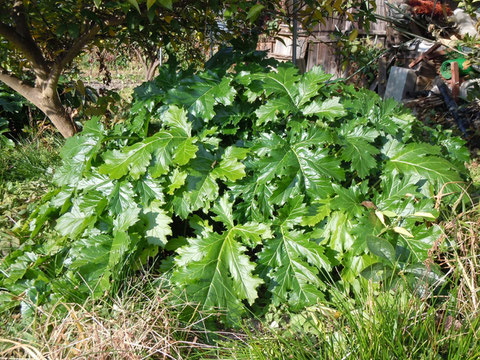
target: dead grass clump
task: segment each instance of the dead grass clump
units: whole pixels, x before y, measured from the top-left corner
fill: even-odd
[[[444,264],[456,277],[454,280],[455,285],[455,294],[457,302],[457,310],[464,316],[470,317],[479,315],[480,305],[479,301],[480,281],[480,204],[478,204],[470,210],[454,217],[444,225],[446,239],[447,237],[453,245],[453,250],[442,259]]]
[[[6,349],[0,352],[0,358],[17,357],[40,359],[133,359],[186,359],[194,350],[212,348],[213,346],[201,343],[198,339],[203,337],[193,329],[193,323],[183,327],[177,315],[183,310],[171,303],[171,296],[160,286],[147,292],[144,288],[147,281],[154,281],[144,279],[137,285],[131,284],[121,297],[105,302],[98,302],[81,306],[77,304],[58,304],[56,308],[62,307],[67,310],[63,317],[51,315],[56,312],[47,314],[38,309],[42,321],[33,327],[31,337],[36,338],[35,342],[19,339],[0,339],[0,349]]]

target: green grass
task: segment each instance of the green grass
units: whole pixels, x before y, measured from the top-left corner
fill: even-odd
[[[24,346],[29,346],[46,358],[103,355],[98,358],[201,359],[257,359],[261,360],[292,359],[304,360],[311,359],[432,359],[467,360],[480,358],[480,320],[477,315],[459,313],[456,302],[450,297],[435,305],[405,290],[385,291],[370,287],[352,297],[335,290],[331,301],[320,306],[311,307],[300,313],[277,312],[275,318],[267,317],[261,320],[246,320],[242,328],[207,331],[204,324],[215,318],[215,314],[197,313],[185,322],[186,302],[173,298],[164,282],[146,275],[134,278],[117,297],[87,302],[83,306],[59,303],[57,307],[62,309],[61,315],[53,315],[39,307],[34,323],[22,324],[20,319],[10,320],[0,337],[16,341]],[[20,347],[12,351],[13,345],[0,339],[0,349],[9,350],[8,356],[21,356],[25,351]]]
[[[49,188],[53,169],[59,162],[59,150],[63,141],[57,136],[52,135],[39,138],[24,139],[15,143],[15,148],[0,148],[0,255],[4,254],[17,246],[23,240],[21,235],[16,231],[28,217],[35,207],[37,203]]]
[[[333,301],[321,307],[312,307],[298,315],[283,314],[283,323],[275,322],[263,322],[256,329],[245,325],[244,333],[235,340],[222,341],[218,343],[218,348],[209,352],[208,356],[221,359],[257,359],[261,360],[278,359],[407,359],[480,359],[480,319],[476,316],[464,316],[458,313],[455,302],[433,305],[405,290],[389,291],[375,290],[371,288],[356,294],[353,298],[336,291]]]
[[[187,358],[194,348],[210,346],[198,342],[199,336],[190,324],[186,324],[179,320],[179,315],[186,306],[175,302],[163,286],[154,286],[159,280],[147,275],[137,277],[126,283],[121,296],[98,300],[88,300],[84,305],[60,303],[48,311],[37,306],[34,318],[27,322],[18,317],[7,319],[0,319],[0,356],[10,356],[21,357],[27,354],[27,349],[43,356],[39,358],[123,359],[180,359]]]
[[[59,162],[59,151],[64,141],[57,135],[50,135],[39,138],[35,137],[18,140],[13,148],[2,148],[0,152],[0,183],[15,181],[28,181],[43,178],[48,178],[51,174],[54,168]]]

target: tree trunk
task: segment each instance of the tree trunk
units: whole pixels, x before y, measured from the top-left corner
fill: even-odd
[[[38,104],[34,103],[52,122],[61,134],[66,138],[73,136],[77,131],[77,129],[73,121],[73,120],[62,105],[59,98],[58,94],[54,94],[53,97],[48,96],[38,99],[40,100]]]
[[[102,28],[98,23],[88,21],[85,25],[85,31],[77,37],[69,47],[56,49],[55,54],[62,53],[53,61],[49,61],[32,35],[30,29],[29,18],[22,0],[14,0],[11,15],[15,24],[11,25],[0,22],[0,36],[6,39],[8,43],[23,55],[30,64],[36,79],[34,87],[25,83],[11,72],[0,66],[0,80],[24,97],[36,106],[45,114],[64,137],[69,137],[78,132],[70,115],[61,103],[57,90],[59,78],[64,69],[84,48],[88,44],[93,41]],[[105,20],[102,25],[106,27],[119,25],[125,21],[125,16],[115,16]]]
[[[133,50],[135,53],[139,62],[141,63],[144,69],[144,72],[145,80],[149,81],[148,80],[148,75],[149,69],[147,65],[147,57],[144,58],[141,53],[137,48],[133,48]]]
[[[146,73],[146,81],[151,81],[154,77],[156,69],[159,67],[160,63],[160,62],[157,58],[155,61],[151,62],[150,66],[148,66],[148,70]]]
[[[153,55],[147,56],[149,55],[142,56],[141,52],[138,49],[134,48],[134,51],[139,61],[143,66],[144,69],[145,81],[151,81],[153,78],[156,70],[159,66],[161,62],[157,59],[155,55]]]
[[[29,86],[16,77],[10,74],[6,71],[0,68],[0,81],[1,81],[39,108],[52,122],[54,125],[64,137],[72,137],[77,131],[73,121],[61,103],[57,90],[57,78],[47,80],[43,80],[38,77],[36,82],[35,87]]]

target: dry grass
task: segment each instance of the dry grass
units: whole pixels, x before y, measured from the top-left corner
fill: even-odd
[[[45,313],[38,308],[38,319],[31,328],[30,334],[25,333],[20,336],[18,330],[15,338],[7,338],[0,333],[0,358],[8,357],[42,359],[181,359],[189,358],[190,354],[200,349],[214,348],[214,346],[199,342],[203,335],[194,329],[197,323],[183,325],[178,318],[183,309],[172,304],[171,296],[160,286],[145,292],[152,278],[144,278],[139,282],[130,284],[123,296],[108,302],[98,302],[82,306],[70,304],[57,304],[57,310],[66,309],[64,316],[58,316],[58,312],[52,311]],[[36,340],[28,341],[29,336]]]
[[[479,296],[480,288],[480,204],[478,204],[470,210],[452,219],[444,225],[446,238],[453,244],[453,251],[443,258],[444,266],[457,277],[453,280],[457,285],[455,289],[457,301],[458,310],[462,315],[470,317],[480,315],[480,300]]]
[[[473,182],[475,185],[480,186],[480,150],[478,156],[478,157],[469,163],[467,166],[468,169]]]
[[[321,318],[312,322],[318,337],[311,344],[305,334],[269,333],[267,323],[264,332],[243,330],[244,334],[200,332],[201,325],[210,315],[201,315],[180,299],[176,301],[159,279],[147,275],[133,279],[117,297],[101,301],[90,301],[82,306],[60,303],[52,310],[36,309],[36,319],[28,331],[24,333],[25,324],[14,326],[19,321],[18,314],[8,319],[11,330],[1,328],[5,320],[0,318],[0,358],[67,359],[195,359],[221,358],[242,359],[281,359],[286,354],[297,359],[310,359],[311,348],[319,349],[329,354],[349,353],[355,351],[366,356],[377,356],[394,353],[406,359],[405,355],[415,349],[418,353],[427,354],[430,346],[437,346],[448,359],[476,359],[480,352],[478,335],[480,308],[480,204],[468,211],[451,217],[449,221],[444,223],[445,235],[439,242],[448,242],[453,245],[446,253],[440,245],[433,255],[449,275],[453,285],[441,306],[437,308],[423,300],[400,294],[396,297],[388,294],[373,294],[364,300],[362,309],[346,300],[336,302],[337,307],[344,307],[343,316],[329,320],[331,325],[326,328],[319,326]],[[204,340],[212,335],[225,340],[211,346]],[[182,322],[178,314],[185,314],[187,307],[194,315]],[[371,344],[372,333],[378,339],[377,343]],[[385,334],[398,334],[391,339]],[[463,348],[462,354],[454,355]]]

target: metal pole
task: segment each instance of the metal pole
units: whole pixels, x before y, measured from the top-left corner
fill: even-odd
[[[296,5],[297,1],[293,0],[293,31],[292,50],[292,61],[294,65],[296,65],[297,51],[297,26],[298,28],[297,21],[297,10]]]
[[[213,57],[213,30],[210,30],[210,57]]]

